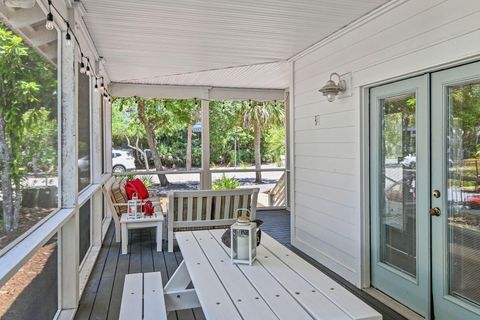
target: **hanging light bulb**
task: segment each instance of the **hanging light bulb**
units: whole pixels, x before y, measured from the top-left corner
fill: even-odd
[[[103,78],[102,76],[102,82],[101,80],[100,88],[101,92],[104,92],[105,88]]]
[[[111,95],[108,100],[111,104],[112,100]]]
[[[68,30],[70,29],[67,29],[67,32],[65,36],[66,46],[70,47],[71,45],[72,47],[72,41],[71,36]]]
[[[53,15],[50,11],[47,15],[46,26],[45,24],[46,29],[50,31],[54,29],[53,16]]]
[[[91,74],[91,70],[89,65],[87,62],[86,71],[86,73],[89,77]]]
[[[47,30],[54,30],[53,15],[51,11],[51,1],[49,0],[48,3],[49,11],[47,15],[46,25],[45,26]]]
[[[97,93],[98,91],[98,78],[95,78],[94,92]]]
[[[86,71],[84,61],[84,56],[82,52],[81,54],[81,58],[80,67],[79,69],[80,73],[84,74]]]

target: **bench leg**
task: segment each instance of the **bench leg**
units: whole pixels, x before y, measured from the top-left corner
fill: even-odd
[[[157,226],[156,231],[156,238],[157,248],[157,252],[161,252],[162,251],[162,247],[163,231],[163,223],[159,223]]]
[[[121,226],[122,240],[121,238],[122,244],[122,254],[127,254],[128,252],[128,248],[127,250],[128,244],[128,232],[127,225],[124,223],[122,223]]]
[[[121,240],[121,230],[120,221],[119,223],[118,219],[113,218],[114,222],[115,230],[115,239],[118,244]],[[113,213],[116,214],[116,212]]]
[[[184,261],[183,260],[167,283],[164,288],[165,301],[167,312],[190,309],[194,308],[201,307],[200,303],[197,296],[195,289],[186,289],[190,283],[191,279],[187,269]]]

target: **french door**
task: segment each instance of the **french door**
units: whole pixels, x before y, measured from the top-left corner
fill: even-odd
[[[432,188],[433,195],[431,201],[436,213],[431,219],[432,229],[432,288],[435,319],[480,319],[480,170],[480,63],[475,63],[432,74]]]
[[[427,213],[429,208],[429,125],[428,76],[422,76],[370,89],[371,157],[371,246],[371,278],[372,286],[384,292],[425,317],[429,309],[429,217]]]
[[[429,319],[461,320],[480,319],[480,62],[425,75],[370,89],[371,189],[371,278],[372,286],[392,297],[413,310]]]

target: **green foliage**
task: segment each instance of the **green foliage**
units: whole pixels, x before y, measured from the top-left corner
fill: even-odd
[[[0,135],[0,150],[2,150],[0,171],[9,170],[8,178],[2,177],[4,219],[7,231],[11,231],[15,229],[18,223],[19,207],[23,179],[32,172],[45,171],[52,172],[56,170],[57,152],[56,91],[57,85],[55,68],[25,44],[21,38],[0,24]]]
[[[216,180],[212,187],[213,190],[224,190],[237,189],[239,186],[239,184],[235,177],[229,178],[224,175],[223,173],[222,177]]]
[[[185,167],[187,144],[187,128],[190,124],[194,124],[199,121],[200,107],[200,102],[195,100],[155,99],[142,99],[145,103],[145,113],[154,130],[157,142],[157,150],[159,151],[163,164],[167,167]],[[149,148],[145,138],[145,127],[138,115],[136,98],[119,98],[113,100],[112,111],[112,138],[114,146],[119,147],[126,147],[127,137],[133,145],[137,138],[139,139],[139,146],[144,149]],[[201,156],[200,133],[193,133],[192,148],[192,158],[193,166],[201,166]]]

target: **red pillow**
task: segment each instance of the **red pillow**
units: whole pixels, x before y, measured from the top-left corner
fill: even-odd
[[[125,185],[125,191],[129,200],[131,200],[134,193],[136,193],[138,198],[140,199],[138,191],[133,183],[133,181],[127,181]]]
[[[136,178],[135,180],[131,181],[135,187],[137,191],[138,199],[145,199],[149,198],[149,194],[147,189],[144,184],[140,179]]]

